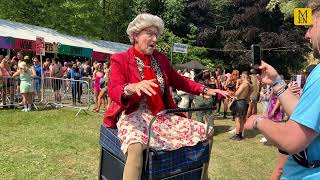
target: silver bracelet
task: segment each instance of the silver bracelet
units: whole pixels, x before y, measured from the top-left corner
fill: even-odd
[[[285,82],[283,86],[281,86],[281,87],[276,93],[276,95],[279,97],[285,90],[286,92],[287,87],[288,87],[286,83]]]

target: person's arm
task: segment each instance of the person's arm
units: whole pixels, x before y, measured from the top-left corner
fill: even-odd
[[[200,95],[200,93],[202,93],[206,86],[203,85],[195,82],[187,78],[182,76],[179,74],[177,72],[171,65],[169,61],[166,57],[167,56],[162,55],[160,58],[166,67],[164,71],[167,73],[169,82],[169,85],[172,86],[178,90],[181,90],[188,93],[196,95]],[[208,89],[206,95],[211,96],[216,94],[217,93],[221,94],[224,96],[228,95],[226,92],[222,91],[219,89]]]
[[[307,147],[319,134],[312,129],[311,129],[290,119],[285,123],[281,123],[275,122],[264,117],[255,116],[251,116],[247,121],[245,125],[245,129],[253,129],[253,125],[256,124],[256,126],[265,137],[273,142],[275,146],[291,154],[297,153],[301,151]],[[288,108],[296,109],[297,103]],[[281,94],[279,97],[284,97],[282,96],[286,94]],[[291,115],[292,111],[290,114]]]
[[[217,89],[220,89],[219,84],[217,79],[215,79],[214,82],[216,86]]]
[[[40,65],[40,75],[41,77],[39,78],[44,79],[45,72],[44,71],[42,67]]]
[[[299,99],[294,93],[293,94],[289,88],[283,92],[278,98],[286,113],[290,116],[294,110],[297,104],[298,104]],[[279,89],[281,85],[278,85],[274,87],[274,91],[277,92]]]
[[[70,70],[67,74],[67,78],[70,79],[71,79],[71,72]]]
[[[36,73],[34,67],[31,67],[31,77],[34,77],[32,78],[36,77]]]
[[[228,89],[227,86],[230,82],[230,77],[225,81],[224,85],[224,89]]]
[[[299,152],[305,149],[318,135],[316,132],[311,129],[306,127],[291,120],[289,120],[285,123],[279,123],[269,120],[261,120],[257,125],[257,127],[264,136],[275,144],[275,146],[289,153],[290,154],[294,154]]]
[[[92,80],[94,81],[96,79],[96,75],[97,71],[94,71],[93,74]]]
[[[305,90],[298,104],[298,98],[288,89],[282,93],[279,97],[279,99],[285,110],[289,115],[291,115],[289,120],[285,123],[278,123],[268,120],[264,117],[255,116],[251,116],[247,121],[245,125],[245,129],[253,129],[255,125],[264,136],[273,142],[279,148],[291,154],[299,152],[308,147],[311,142],[318,136],[320,131],[319,122],[319,113],[320,91],[318,90],[320,83],[319,79],[309,82],[309,87],[304,89]],[[278,74],[274,68],[266,63],[262,62],[262,66],[260,68],[262,69],[263,79],[264,83],[271,84],[275,81],[278,76]],[[282,85],[275,85],[277,86],[273,89],[277,92]],[[310,100],[315,101],[310,104]],[[314,75],[319,76],[315,72]],[[314,112],[316,108],[317,112]],[[294,113],[292,115],[293,109]]]
[[[20,69],[19,69],[11,76],[14,77],[21,75],[20,74]]]

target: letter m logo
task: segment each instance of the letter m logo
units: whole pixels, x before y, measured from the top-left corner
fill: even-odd
[[[311,8],[295,8],[294,11],[294,23],[295,25],[306,26],[312,25],[312,12]]]

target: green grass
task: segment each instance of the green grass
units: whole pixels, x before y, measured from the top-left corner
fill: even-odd
[[[89,113],[89,115],[81,114],[75,118],[76,111],[68,109],[60,109],[58,110],[50,110],[36,111],[25,113],[18,110],[0,110],[0,179],[97,179],[98,173],[100,148],[98,143],[99,137],[99,132],[102,116],[101,114],[97,114]],[[210,175],[212,179],[267,179],[271,172],[275,164],[276,154],[276,149],[272,147],[263,145],[258,141],[262,136],[253,132],[246,133],[247,138],[244,141],[236,142],[229,140],[230,135],[227,132],[234,123],[230,120],[218,119],[215,121],[216,131],[210,165]]]

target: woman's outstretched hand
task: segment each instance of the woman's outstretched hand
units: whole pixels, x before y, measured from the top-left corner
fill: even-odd
[[[126,89],[127,90],[129,94],[133,94],[137,93],[138,96],[141,96],[142,94],[142,92],[149,96],[155,95],[156,93],[153,89],[153,87],[157,87],[159,86],[155,83],[156,81],[156,79],[151,79],[153,80],[144,80],[137,83],[133,83],[128,85]]]
[[[209,89],[207,93],[205,94],[211,96],[216,95],[216,93],[220,94],[225,97],[230,97],[230,94],[226,91],[225,91],[218,89]]]

